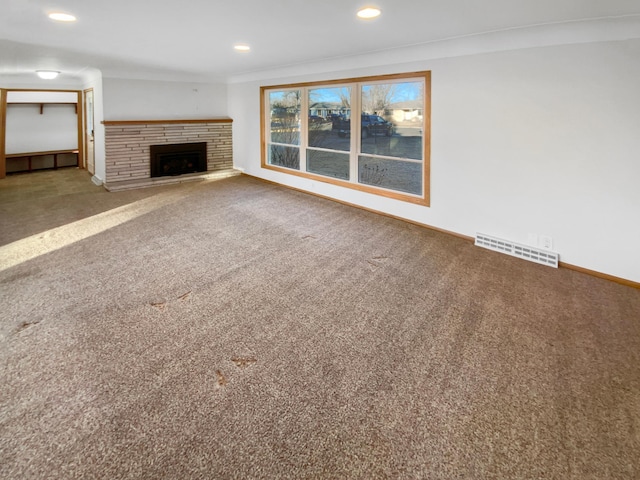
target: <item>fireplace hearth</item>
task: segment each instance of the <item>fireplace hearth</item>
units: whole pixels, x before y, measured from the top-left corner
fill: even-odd
[[[150,177],[174,176],[191,173],[202,172],[207,171],[207,142],[200,143],[190,143],[176,144],[154,145],[150,145]]]

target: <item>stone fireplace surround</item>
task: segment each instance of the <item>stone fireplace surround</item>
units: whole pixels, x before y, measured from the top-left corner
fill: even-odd
[[[213,119],[164,120],[142,120],[104,121],[105,129],[106,163],[106,176],[104,184],[109,191],[129,186],[148,186],[152,184],[150,168],[150,146],[161,144],[194,143],[207,142],[207,172],[228,171],[233,170],[232,141],[232,118],[215,118]]]

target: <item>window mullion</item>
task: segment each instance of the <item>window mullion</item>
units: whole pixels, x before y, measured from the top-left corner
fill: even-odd
[[[360,151],[360,122],[359,122],[361,107],[360,84],[351,84],[351,97],[350,101],[351,109],[350,162],[350,182],[354,183],[358,183],[358,158]]]
[[[301,102],[301,110],[300,129],[301,127],[300,136],[300,171],[305,172],[307,171],[307,154],[309,130],[309,109],[308,88],[300,88]]]

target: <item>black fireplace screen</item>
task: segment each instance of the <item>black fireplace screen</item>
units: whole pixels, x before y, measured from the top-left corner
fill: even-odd
[[[172,176],[198,172],[203,172],[207,171],[207,161],[206,142],[200,143],[173,144],[161,145],[150,145],[151,177]]]

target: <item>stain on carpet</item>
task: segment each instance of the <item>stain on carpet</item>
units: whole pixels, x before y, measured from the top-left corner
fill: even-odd
[[[40,321],[34,321],[32,322],[24,321],[18,326],[17,330],[17,334],[32,327],[40,323]]]
[[[223,387],[227,384],[227,380],[226,378],[220,370],[216,370],[217,382],[218,387]]]
[[[189,291],[185,293],[179,296],[178,295],[178,300],[184,301],[185,300],[191,295],[191,291]]]
[[[245,368],[250,365],[257,362],[257,359],[256,359],[252,357],[232,357],[231,360],[233,362],[240,368]]]

